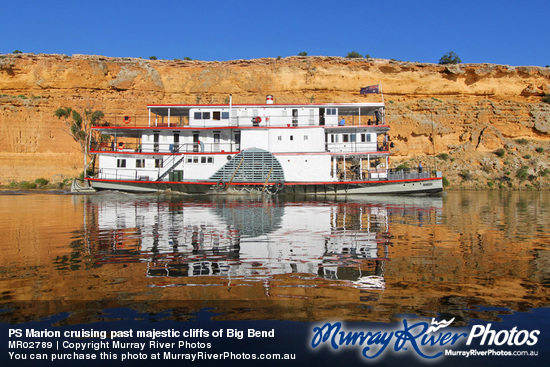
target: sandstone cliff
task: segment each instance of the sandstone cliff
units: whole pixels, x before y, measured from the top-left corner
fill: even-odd
[[[436,65],[375,59],[347,59],[336,57],[297,57],[219,62],[125,59],[83,55],[57,55],[13,54],[0,56],[0,184],[43,177],[49,180],[58,180],[79,175],[82,157],[77,145],[66,132],[64,124],[54,116],[55,109],[63,106],[76,107],[91,106],[104,112],[108,121],[116,121],[124,115],[133,116],[136,120],[147,119],[147,103],[225,103],[231,93],[234,103],[261,103],[267,94],[273,94],[277,103],[381,101],[382,95],[359,96],[359,87],[381,83],[394,145],[392,166],[405,163],[412,167],[422,160],[424,164],[442,169],[452,188],[525,187],[549,187],[550,153],[550,105],[541,101],[542,94],[550,93],[550,68],[485,64]],[[502,157],[493,153],[498,149],[503,149]]]

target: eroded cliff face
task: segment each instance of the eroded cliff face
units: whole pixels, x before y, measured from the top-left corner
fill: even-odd
[[[0,183],[5,185],[12,181],[32,180],[41,177],[54,181],[78,175],[82,169],[82,153],[67,132],[63,122],[54,116],[55,109],[64,106],[80,108],[89,107],[105,112],[107,121],[119,121],[125,114],[138,121],[147,119],[147,104],[196,103],[227,103],[230,93],[234,103],[262,103],[268,93],[274,95],[276,103],[348,102],[381,101],[382,95],[359,95],[360,87],[381,83],[393,142],[392,167],[405,163],[412,167],[422,160],[424,164],[442,169],[452,187],[548,187],[550,163],[550,105],[541,101],[541,95],[550,92],[550,68],[532,67],[516,67],[488,64],[435,65],[374,59],[347,59],[335,57],[292,57],[281,59],[238,60],[225,62],[175,61],[109,58],[99,56],[18,54],[14,55],[0,55]],[[495,149],[504,149],[504,156],[494,155]],[[518,177],[518,171],[525,166],[525,175]]]

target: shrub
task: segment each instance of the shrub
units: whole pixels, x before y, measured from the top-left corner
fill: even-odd
[[[33,182],[24,181],[22,182],[21,183],[21,188],[25,190],[31,189],[35,189],[37,188],[37,184]]]
[[[522,181],[528,178],[528,174],[527,172],[529,168],[528,166],[524,166],[519,169],[518,169],[516,173],[516,177],[521,181]]]
[[[464,170],[458,174],[462,179],[463,181],[467,181],[472,180],[473,177],[471,173],[467,170]]]
[[[442,154],[438,154],[437,157],[442,160],[447,161],[449,157],[450,156],[446,153],[440,153]]]
[[[450,185],[449,181],[447,181],[449,180],[445,177],[442,178],[442,183],[444,187],[446,187]]]
[[[47,185],[49,182],[49,181],[43,178],[39,178],[35,180],[35,184],[39,187],[43,187]]]
[[[517,144],[524,145],[528,144],[529,142],[528,140],[524,138],[519,138],[521,139],[516,139],[515,141]]]
[[[157,60],[157,57],[155,56],[150,56],[149,59],[152,60]]]
[[[526,159],[531,159],[531,155],[528,154],[524,156],[522,157]]]
[[[298,53],[298,56],[307,56],[308,55],[307,52],[302,52]]]
[[[359,53],[356,51],[353,51],[349,52],[346,56],[346,58],[362,58],[363,56]]]
[[[505,154],[505,150],[502,148],[497,149],[494,153],[495,154],[499,157],[503,157]]]
[[[13,54],[20,54],[23,52],[19,50],[15,50],[14,49]]]
[[[550,104],[550,94],[546,94],[542,99],[543,102],[548,103]]]
[[[539,171],[539,176],[542,177],[546,177],[550,172],[550,170],[546,168],[547,169],[545,169],[541,171]]]
[[[534,150],[538,153],[542,153],[544,152],[544,148],[540,147],[538,147]]]
[[[439,60],[439,64],[457,64],[461,63],[461,59],[459,57],[455,52],[451,51],[449,51]]]

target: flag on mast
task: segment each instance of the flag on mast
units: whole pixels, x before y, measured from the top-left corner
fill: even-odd
[[[379,85],[372,85],[360,89],[360,94],[378,94],[379,92]]]

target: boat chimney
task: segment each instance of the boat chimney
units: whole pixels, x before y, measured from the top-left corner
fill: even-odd
[[[267,95],[266,98],[266,104],[274,104],[274,100],[273,95]]]

